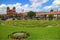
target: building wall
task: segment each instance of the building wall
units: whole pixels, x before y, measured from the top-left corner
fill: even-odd
[[[18,14],[15,9],[15,7],[12,8],[14,9],[10,9],[9,7],[7,7],[7,11],[6,12],[8,13],[3,15],[10,17],[8,16],[17,16],[15,15],[22,17],[26,17],[27,16],[27,12],[25,13],[20,13]],[[56,12],[52,10],[49,11],[51,12],[36,12],[36,17],[43,16],[43,15],[47,15],[48,17],[49,14],[53,14],[55,16],[60,15],[60,11]],[[0,17],[1,16],[4,14],[1,15],[0,13]]]

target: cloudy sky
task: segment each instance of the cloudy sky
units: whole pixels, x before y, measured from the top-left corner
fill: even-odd
[[[20,11],[21,13],[24,8],[24,12],[32,11],[39,12],[48,12],[52,9],[56,11],[59,10],[60,10],[60,0],[0,0],[0,14],[2,14],[6,13],[6,8],[9,6],[11,10],[13,7],[16,7],[16,12],[20,13]]]

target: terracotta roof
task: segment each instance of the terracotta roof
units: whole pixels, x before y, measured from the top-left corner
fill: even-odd
[[[47,14],[45,15],[54,14],[60,14],[60,12],[37,12],[36,15],[44,15]]]

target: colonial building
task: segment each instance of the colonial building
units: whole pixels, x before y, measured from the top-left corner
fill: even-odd
[[[4,14],[0,14],[0,17],[4,16],[2,17],[12,18],[17,17],[21,18],[25,18],[27,16],[27,12],[25,13],[18,13],[16,12],[16,8],[14,6],[13,9],[11,9],[8,7],[7,6],[7,11],[6,12],[8,13]],[[50,10],[50,12],[36,12],[36,17],[42,17],[40,18],[48,17],[48,15],[53,14],[55,18],[60,18],[60,11],[55,12],[54,10]]]
[[[56,19],[60,19],[60,11],[49,10],[51,11],[49,12],[38,12],[36,13],[36,17],[45,17],[45,15],[47,19],[49,15],[52,14],[53,14],[54,18]]]

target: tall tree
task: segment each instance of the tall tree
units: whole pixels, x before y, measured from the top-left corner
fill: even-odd
[[[54,15],[52,14],[51,14],[47,17],[49,17],[49,20],[53,20]]]
[[[31,11],[29,12],[28,13],[28,17],[32,18],[31,19],[36,16],[36,12]]]

